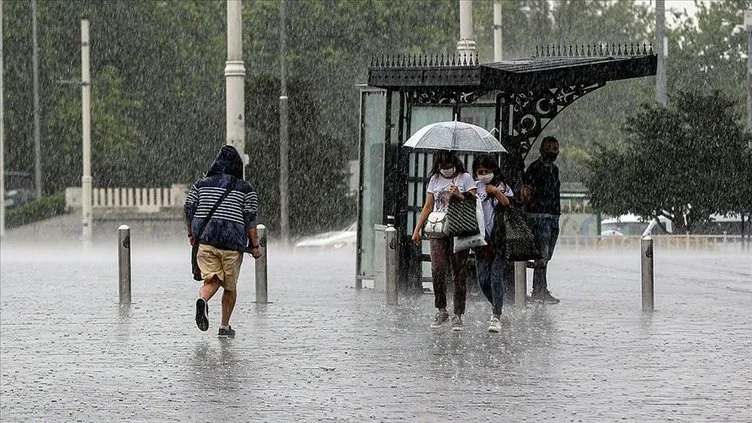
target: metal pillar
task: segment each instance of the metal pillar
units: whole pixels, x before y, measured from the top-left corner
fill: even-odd
[[[494,39],[494,62],[498,62],[502,61],[502,5],[501,0],[494,0],[494,23],[493,27]]]
[[[748,130],[752,131],[752,10],[747,10],[744,14],[744,25],[748,35],[748,44],[747,49],[748,53],[747,68],[747,124]]]
[[[130,228],[126,225],[121,225],[118,229],[118,258],[119,280],[119,303],[122,305],[131,303],[131,253]]]
[[[91,150],[91,121],[90,106],[91,90],[89,46],[89,20],[81,20],[82,78],[81,82],[82,90],[82,133],[83,155],[82,190],[82,238],[85,248],[91,247],[93,229],[92,202]]]
[[[243,160],[243,175],[245,179],[245,168],[248,164],[248,156],[245,152],[245,131],[244,120],[245,116],[244,105],[244,84],[245,70],[242,55],[242,0],[227,0],[227,59],[224,73],[226,80],[226,144],[234,146],[239,153]]]
[[[514,302],[517,307],[524,307],[526,302],[527,288],[527,263],[524,261],[514,262],[515,288],[515,298]]]
[[[398,304],[398,239],[397,231],[392,222],[389,222],[385,230],[386,244],[386,262],[385,277],[386,281],[385,285],[387,304],[392,305]],[[393,221],[393,216],[388,217]]]
[[[259,224],[257,227],[257,231],[259,239],[259,245],[263,254],[255,262],[255,275],[256,303],[268,303],[268,281],[267,268],[268,270],[267,261],[267,247],[266,230],[265,225]]]
[[[476,51],[476,44],[473,32],[472,9],[472,0],[459,0],[460,20],[460,39],[457,45],[457,52],[461,55],[466,54],[469,56]]]
[[[665,0],[656,0],[655,7],[656,18],[657,56],[656,87],[656,97],[658,102],[664,105],[667,105],[666,90],[666,68],[665,45],[666,41],[665,36]]]
[[[280,5],[280,110],[280,168],[279,173],[280,207],[280,233],[282,245],[286,246],[289,239],[289,177],[288,173],[289,169],[288,159],[289,147],[289,132],[288,127],[289,119],[286,74],[286,0],[281,0]]]
[[[653,241],[651,236],[643,236],[641,240],[641,270],[642,292],[642,310],[646,312],[650,312],[654,311],[654,266]]]
[[[40,119],[39,94],[39,70],[38,49],[37,26],[37,0],[31,0],[32,18],[32,66],[33,88],[33,118],[34,130],[33,134],[35,159],[35,178],[36,198],[42,198],[41,159]]]
[[[3,86],[4,82],[3,41],[3,2],[0,0],[0,238],[4,237],[5,233],[5,204],[4,200],[5,192],[4,177],[5,173],[4,166],[4,101]]]

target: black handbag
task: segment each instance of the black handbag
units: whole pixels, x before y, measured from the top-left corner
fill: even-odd
[[[202,282],[201,271],[197,261],[197,256],[200,239],[212,216],[223,200],[227,197],[234,187],[237,180],[229,185],[208,213],[204,224],[195,236],[196,244],[192,246],[191,255],[191,266],[194,280]]]
[[[476,212],[477,198],[469,193],[464,193],[464,199],[460,199],[454,196],[450,198],[447,216],[448,222],[447,236],[452,237],[459,237],[475,235],[480,233]]]
[[[530,226],[527,221],[524,211],[516,207],[510,206],[504,209],[503,214],[503,243],[505,250],[505,256],[508,261],[524,261],[540,259],[541,255],[537,246],[535,236]]]

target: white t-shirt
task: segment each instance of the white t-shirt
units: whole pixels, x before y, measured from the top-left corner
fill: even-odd
[[[490,235],[493,228],[494,208],[498,203],[498,200],[493,195],[489,196],[486,191],[486,184],[477,180],[476,184],[477,188],[477,197],[481,200],[483,209],[486,232],[486,236]],[[512,189],[507,185],[501,182],[496,186],[505,196],[510,197],[514,196]]]
[[[466,172],[454,176],[453,178],[446,178],[442,175],[438,174],[433,175],[430,180],[426,191],[432,193],[434,197],[434,212],[447,212],[451,195],[449,188],[453,184],[457,186],[462,194],[476,188],[475,182],[470,174]]]

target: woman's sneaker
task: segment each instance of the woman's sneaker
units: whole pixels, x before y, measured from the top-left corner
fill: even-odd
[[[497,333],[501,332],[501,323],[500,319],[493,317],[492,318],[489,323],[488,331],[492,333]]]
[[[207,331],[209,326],[208,315],[208,304],[203,298],[199,298],[196,302],[196,314],[195,318],[197,326],[201,331]]]
[[[234,338],[235,334],[235,331],[228,324],[228,328],[224,328],[220,327],[218,332],[218,336],[220,337],[227,338]]]
[[[448,321],[449,317],[449,315],[447,311],[438,311],[435,316],[434,319],[433,323],[431,325],[432,328],[438,328],[446,322]]]
[[[462,319],[460,315],[455,315],[452,319],[452,324],[451,322],[452,330],[455,331],[461,331],[465,328],[464,327]]]

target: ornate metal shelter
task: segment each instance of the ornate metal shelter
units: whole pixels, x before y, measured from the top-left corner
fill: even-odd
[[[656,75],[657,57],[646,44],[612,45],[540,46],[532,58],[483,64],[479,63],[477,55],[456,55],[384,56],[373,59],[369,69],[368,84],[361,92],[360,182],[357,279],[371,278],[374,267],[374,225],[385,224],[387,216],[394,216],[394,223],[400,235],[400,285],[403,289],[420,288],[421,274],[426,274],[427,248],[415,248],[410,245],[409,239],[423,203],[432,160],[431,152],[415,152],[400,147],[410,135],[426,124],[455,119],[495,130],[509,154],[502,161],[502,166],[513,179],[524,170],[524,160],[537,138],[556,115],[579,98],[613,81]],[[468,165],[473,157],[466,155],[465,160]]]

